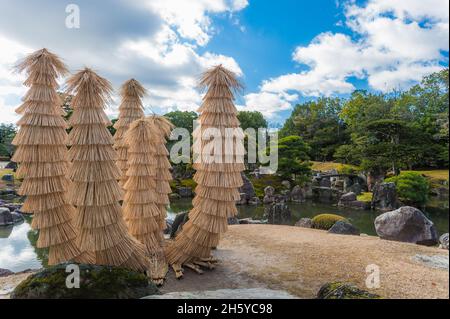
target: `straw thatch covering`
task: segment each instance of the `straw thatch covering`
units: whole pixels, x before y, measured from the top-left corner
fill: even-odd
[[[71,77],[67,83],[67,91],[74,94],[72,104],[74,111],[69,123],[72,127],[69,137],[70,152],[69,157],[72,162],[70,177],[73,183],[69,193],[70,201],[77,207],[76,225],[79,230],[81,249],[95,253],[95,264],[104,265],[119,266],[136,270],[146,270],[149,266],[149,261],[145,255],[145,247],[129,234],[122,216],[122,209],[119,203],[123,196],[122,191],[117,181],[122,173],[115,163],[116,153],[113,148],[113,138],[106,127],[111,124],[105,113],[103,108],[110,98],[112,88],[109,82],[89,69],[84,69]]]
[[[127,180],[127,176],[126,174],[128,167],[127,160],[128,162],[127,147],[123,140],[126,133],[131,123],[144,117],[144,110],[142,100],[146,93],[145,89],[139,82],[133,79],[127,81],[122,85],[120,94],[122,99],[119,108],[119,116],[118,120],[114,125],[116,132],[114,136],[114,147],[118,154],[118,157],[116,162],[118,167],[121,169],[122,173],[119,184],[123,186]]]
[[[174,269],[178,278],[182,275],[182,264],[201,272],[197,265],[212,267],[211,249],[218,245],[221,234],[227,230],[228,218],[234,216],[237,212],[235,202],[240,199],[238,188],[243,184],[241,173],[244,169],[244,161],[243,132],[239,127],[240,123],[237,118],[237,111],[233,103],[234,97],[233,91],[240,89],[241,87],[234,74],[221,66],[218,66],[204,73],[200,84],[208,89],[200,109],[199,126],[194,132],[194,167],[197,171],[193,179],[198,183],[196,190],[196,196],[193,202],[194,207],[189,214],[189,221],[184,225],[182,230],[173,242],[169,244],[166,253],[167,259]],[[211,128],[217,129],[221,143],[214,149],[207,146],[212,142],[206,135]],[[231,129],[238,134],[234,137],[230,136],[226,129]]]
[[[124,186],[126,192],[124,202],[124,216],[131,234],[145,245],[151,262],[150,274],[155,284],[162,284],[168,269],[163,247],[164,236],[166,207],[161,202],[166,202],[167,190],[167,175],[163,172],[171,173],[167,170],[170,166],[167,159],[167,151],[165,147],[166,128],[170,129],[170,123],[161,119],[162,125],[157,125],[161,122],[152,117],[148,119],[141,119],[133,122],[125,135],[124,141],[128,147],[128,158],[129,168],[127,172],[128,179]],[[161,167],[160,163],[164,163],[166,167]]]
[[[66,141],[67,137],[66,128],[66,123],[62,117],[64,112],[60,106],[61,102],[56,91],[58,87],[57,78],[67,73],[67,69],[58,57],[43,48],[27,57],[16,67],[19,72],[25,71],[29,77],[24,84],[30,88],[23,100],[24,102],[16,111],[23,116],[18,123],[20,129],[13,142],[17,149],[12,160],[20,164],[16,175],[25,178],[18,193],[27,196],[22,211],[34,214],[32,228],[39,230],[39,237],[37,243],[38,248],[49,248],[49,264],[53,265],[71,260],[81,262],[89,261],[89,254],[81,253],[76,243],[77,234],[74,225],[74,208],[67,201],[67,190],[70,182],[66,176],[68,166]]]

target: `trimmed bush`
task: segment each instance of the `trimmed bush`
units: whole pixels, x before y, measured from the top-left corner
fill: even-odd
[[[312,220],[313,222],[313,228],[318,229],[324,230],[328,230],[332,228],[335,223],[339,221],[346,220],[344,217],[338,215],[332,214],[323,214],[315,216]]]
[[[413,205],[423,205],[427,203],[430,186],[427,178],[416,172],[403,172],[396,176],[392,177],[385,180],[387,183],[391,182],[395,183],[398,196],[399,196],[400,200],[406,204]]]

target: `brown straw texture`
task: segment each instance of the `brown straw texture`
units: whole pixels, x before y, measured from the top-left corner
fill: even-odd
[[[25,71],[29,77],[24,84],[30,88],[23,100],[23,104],[15,111],[23,116],[18,123],[20,130],[12,143],[18,147],[12,160],[20,164],[17,174],[24,179],[19,191],[21,195],[27,196],[22,209],[26,212],[34,214],[32,225],[34,229],[39,230],[39,237],[37,243],[38,248],[49,248],[49,264],[53,265],[68,261],[85,262],[91,260],[89,254],[81,252],[76,243],[77,234],[74,224],[74,209],[67,200],[67,192],[70,182],[66,176],[68,166],[66,141],[67,137],[65,120],[60,116],[65,113],[60,106],[62,102],[56,92],[58,85],[56,79],[68,73],[65,66],[57,56],[46,49],[42,49],[28,56],[17,65],[17,70],[21,72]]]
[[[133,79],[127,81],[122,85],[120,93],[122,99],[119,108],[119,117],[114,126],[116,130],[114,137],[114,147],[117,152],[118,156],[116,163],[122,172],[121,178],[119,183],[122,187],[126,183],[127,179],[126,173],[128,168],[127,146],[124,142],[124,137],[131,123],[144,117],[144,109],[142,99],[146,94],[146,90],[139,82]]]
[[[150,257],[151,264],[150,275],[155,283],[162,284],[167,273],[168,269],[163,246],[164,237],[163,232],[166,226],[165,222],[166,206],[160,203],[168,201],[165,197],[171,191],[165,174],[163,180],[159,179],[162,172],[166,172],[170,174],[169,170],[170,164],[163,168],[159,167],[160,162],[168,163],[167,156],[167,151],[164,146],[166,133],[164,125],[158,125],[160,121],[168,127],[170,132],[171,123],[160,117],[153,117],[149,119],[141,119],[132,123],[124,138],[124,142],[128,148],[128,161],[127,182],[123,185],[126,192],[124,203],[124,216],[131,234],[146,246],[147,253]]]
[[[226,129],[232,129],[237,131],[237,136],[242,137],[242,131],[239,127],[239,122],[237,118],[237,111],[233,103],[234,97],[233,92],[242,88],[235,75],[220,65],[203,74],[200,84],[208,89],[199,112],[201,113],[199,118],[200,126],[194,133],[194,151],[197,162],[193,165],[197,171],[193,179],[198,183],[196,190],[196,196],[193,202],[194,207],[189,214],[189,219],[173,242],[168,245],[166,252],[166,257],[171,265],[179,269],[181,265],[194,263],[198,261],[207,260],[211,257],[211,249],[217,246],[221,235],[227,230],[228,218],[237,215],[235,203],[239,198],[238,188],[243,184],[240,172],[244,170],[243,157],[243,144],[242,139],[233,139],[231,144],[219,150],[214,149],[212,153],[203,151],[203,147],[211,142],[202,135],[209,128],[216,128],[222,133],[223,145],[226,145]],[[210,154],[214,155],[213,160],[202,157]],[[196,146],[200,146],[200,152],[196,151]]]
[[[71,77],[67,82],[67,92],[74,94],[72,102],[74,112],[70,120],[72,128],[68,139],[70,147],[69,158],[72,162],[72,167],[69,175],[73,183],[69,193],[70,200],[76,207],[76,223],[80,236],[79,242],[82,249],[93,253],[95,257],[95,264],[102,265],[118,266],[141,271],[147,270],[150,266],[149,261],[145,254],[145,247],[129,234],[122,216],[122,209],[119,203],[123,195],[122,191],[117,181],[120,177],[122,171],[115,165],[116,154],[113,148],[113,139],[106,126],[111,124],[103,110],[105,105],[110,99],[112,88],[109,82],[89,69],[84,69]]]

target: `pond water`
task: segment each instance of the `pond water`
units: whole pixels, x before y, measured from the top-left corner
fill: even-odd
[[[0,227],[0,268],[8,269],[15,272],[22,271],[28,269],[35,269],[46,267],[47,255],[47,249],[36,249],[37,232],[31,229],[31,217],[27,217],[25,222],[14,227]],[[289,204],[292,214],[291,225],[295,224],[300,218],[307,217],[311,218],[319,214],[326,213],[338,214],[347,218],[364,233],[371,235],[376,235],[373,220],[380,214],[375,212],[355,210],[328,205],[309,202],[298,204]],[[433,203],[433,207],[428,208],[426,214],[435,224],[440,235],[449,231],[449,217],[448,200]],[[238,206],[238,218],[244,218],[263,219],[264,211],[264,206]],[[177,213],[184,212],[191,209],[191,199],[187,199],[175,201],[171,204],[168,215],[173,219]]]

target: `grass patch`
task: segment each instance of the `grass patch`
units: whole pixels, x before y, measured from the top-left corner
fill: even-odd
[[[357,196],[357,200],[363,202],[371,202],[373,197],[373,193],[369,192],[365,192],[365,193],[360,194],[362,195]]]
[[[441,180],[445,181],[449,181],[449,170],[447,169],[445,170],[418,170],[413,172],[415,172],[425,176],[426,177],[430,179]]]
[[[357,173],[361,170],[358,166],[347,164],[338,163],[332,162],[319,162],[313,161],[312,164],[312,170],[317,171],[323,172],[333,170],[333,169],[338,171],[338,173],[345,174]]]

